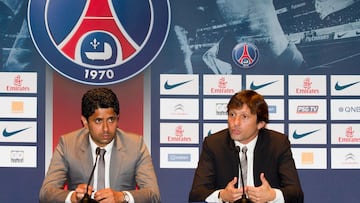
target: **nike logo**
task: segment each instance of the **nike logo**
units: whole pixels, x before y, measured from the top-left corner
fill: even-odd
[[[26,130],[30,128],[30,127],[26,128],[25,128],[18,130],[10,132],[7,131],[6,128],[4,129],[2,133],[4,137],[9,137],[19,133]]]
[[[347,33],[345,32],[346,33],[340,33],[336,35],[340,38],[342,37]]]
[[[294,139],[300,139],[304,137],[314,133],[320,130],[319,128],[318,130],[316,130],[300,134],[297,133],[296,130],[294,131],[293,136]]]
[[[335,90],[339,90],[337,91],[343,90],[356,84],[360,82],[360,81],[352,83],[351,83],[344,85],[340,85],[339,82],[336,82],[335,86]]]
[[[169,84],[167,80],[166,83],[165,81],[164,88],[168,90],[173,89],[177,87],[185,84],[193,80],[189,80],[187,81],[186,81],[178,83],[173,84]]]
[[[270,82],[258,85],[255,85],[254,82],[251,82],[250,87],[250,89],[255,90],[265,87],[274,83],[278,81],[273,81],[271,82]]]

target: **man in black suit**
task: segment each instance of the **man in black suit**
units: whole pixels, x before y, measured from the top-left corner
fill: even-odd
[[[253,202],[292,202],[300,203],[304,201],[304,195],[302,190],[290,147],[290,143],[287,136],[281,133],[264,128],[269,121],[268,110],[268,106],[263,97],[254,91],[250,90],[243,90],[232,96],[227,106],[228,116],[228,128],[211,135],[204,140],[200,157],[189,196],[189,202],[203,201],[210,202],[234,202],[240,199],[243,195],[243,187],[240,180],[239,164],[241,156],[247,156],[247,165],[246,170],[247,180],[244,184],[245,195]],[[247,149],[246,155],[242,155],[241,150],[245,145]]]

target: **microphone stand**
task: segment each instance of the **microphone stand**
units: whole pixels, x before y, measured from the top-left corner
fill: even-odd
[[[92,198],[91,197],[88,193],[88,189],[91,181],[93,177],[94,171],[96,167],[99,154],[100,154],[100,147],[97,147],[96,150],[96,155],[95,162],[90,175],[86,189],[86,192],[83,197],[80,201],[80,203],[98,203],[98,201],[97,201]]]
[[[244,180],[242,172],[242,167],[240,159],[240,154],[239,156],[240,151],[240,147],[238,146],[236,146],[237,151],[239,158],[239,163],[240,173],[240,177],[242,185],[242,189],[243,193],[241,199],[235,201],[234,203],[252,203],[251,200],[246,197],[245,190]]]

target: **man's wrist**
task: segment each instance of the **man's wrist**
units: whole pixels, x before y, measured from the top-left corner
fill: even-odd
[[[129,195],[125,192],[123,191],[122,190],[123,198],[121,202],[122,203],[129,203],[130,199]]]
[[[218,198],[219,202],[224,202],[221,196],[221,192],[224,190],[220,190],[218,194]]]

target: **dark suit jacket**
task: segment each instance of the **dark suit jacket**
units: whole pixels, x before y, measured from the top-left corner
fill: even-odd
[[[141,202],[147,203],[152,202],[160,202],[160,195],[156,175],[153,166],[151,157],[145,144],[141,136],[124,132],[118,129],[116,133],[115,140],[111,155],[110,172],[110,187],[117,191],[129,191],[134,198],[136,203]],[[83,128],[65,135],[61,136],[59,143],[54,152],[48,171],[41,188],[39,197],[41,202],[49,202],[54,203],[59,202],[64,203],[66,197],[70,191],[62,189],[65,183],[68,185],[69,190],[74,190],[78,184],[87,183],[93,167],[93,161],[90,144],[88,139],[89,133],[87,129]]]
[[[265,176],[272,188],[277,188],[281,190],[287,203],[296,203],[303,202],[303,194],[290,147],[290,143],[286,135],[270,130],[266,129],[260,129],[254,152],[254,161],[253,166],[254,182],[255,186],[261,186],[260,173],[264,172]],[[226,129],[205,138],[197,168],[195,172],[192,188],[189,195],[189,202],[204,201],[212,193],[216,190],[225,188],[228,183],[235,177],[238,177],[239,160],[239,156],[234,143],[230,136],[228,129]]]

